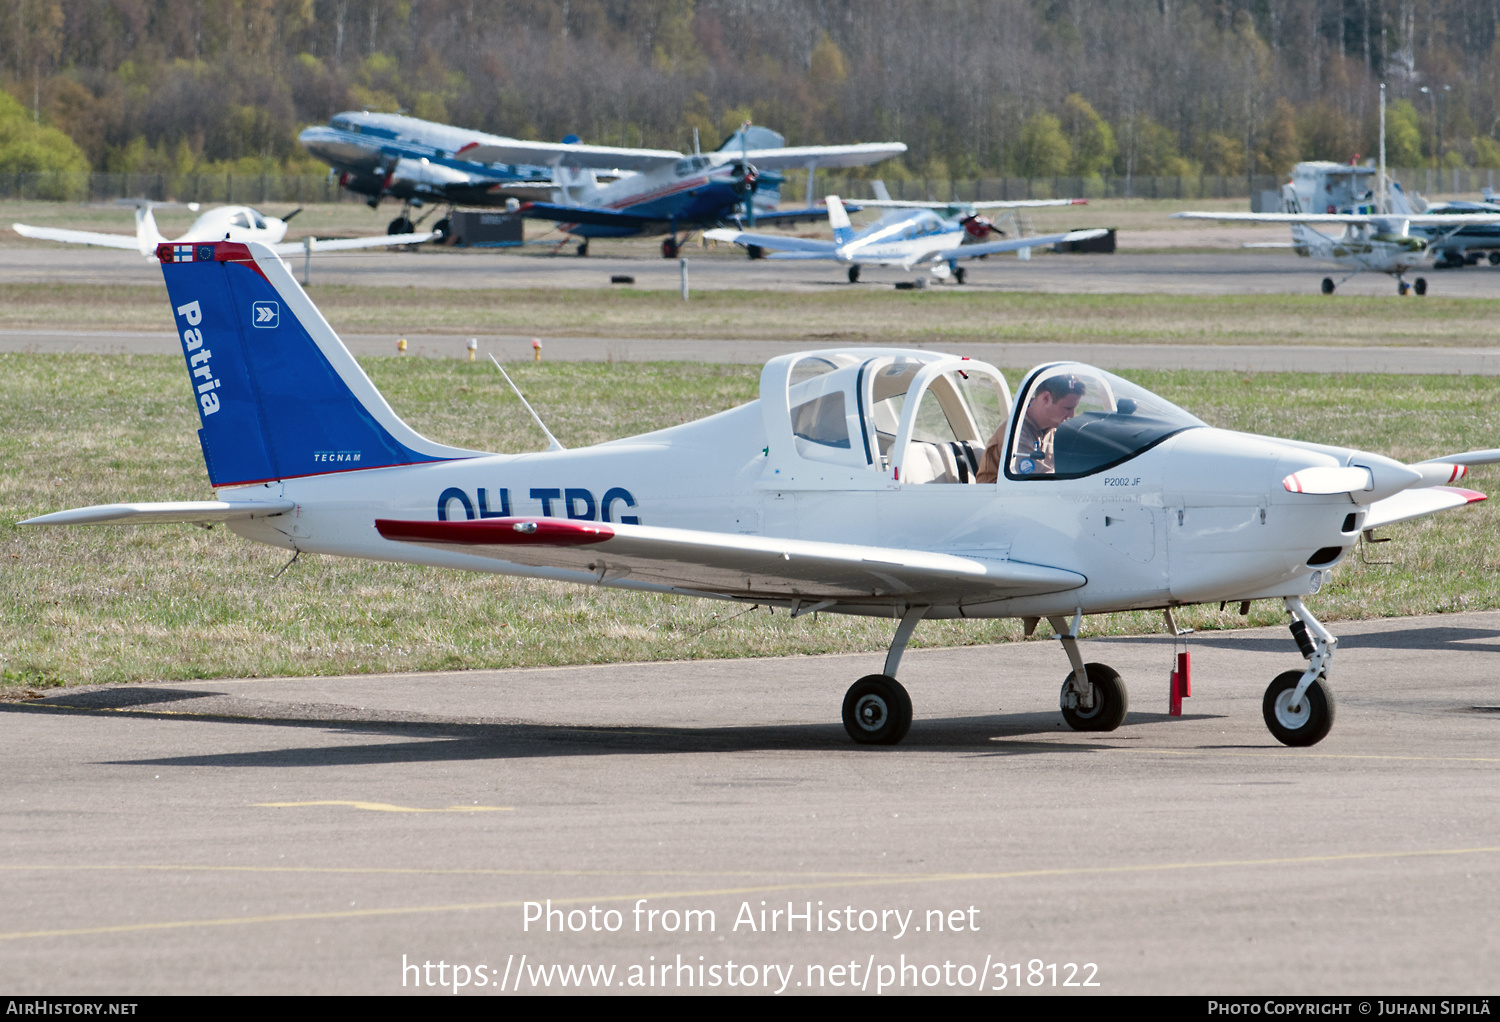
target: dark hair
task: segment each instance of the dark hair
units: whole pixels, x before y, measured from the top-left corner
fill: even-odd
[[[1084,382],[1072,374],[1059,374],[1040,381],[1036,386],[1036,393],[1046,392],[1055,402],[1071,395],[1083,396],[1086,392],[1086,386]]]

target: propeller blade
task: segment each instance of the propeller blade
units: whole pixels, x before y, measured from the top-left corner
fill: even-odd
[[[1364,491],[1373,488],[1373,477],[1369,469],[1357,467],[1314,467],[1295,472],[1282,479],[1285,490],[1295,493],[1326,495]]]
[[[285,223],[290,221],[294,217],[303,211],[303,207],[299,207],[279,218]]]
[[[1419,463],[1423,465],[1444,464],[1457,464],[1467,466],[1490,464],[1500,462],[1500,449],[1489,449],[1450,455],[1432,459]]]

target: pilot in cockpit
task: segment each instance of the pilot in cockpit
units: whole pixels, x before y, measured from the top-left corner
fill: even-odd
[[[1012,458],[1012,473],[1019,476],[1054,474],[1053,444],[1056,428],[1075,415],[1079,402],[1086,392],[1086,385],[1077,376],[1064,373],[1043,379],[1034,388],[1019,429]],[[986,446],[976,477],[978,483],[997,482],[1005,429],[1003,423]]]

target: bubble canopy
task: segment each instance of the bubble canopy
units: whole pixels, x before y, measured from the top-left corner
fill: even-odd
[[[1024,384],[1012,428],[1010,455],[1006,460],[1006,478],[1020,481],[1079,478],[1119,465],[1185,429],[1208,426],[1205,422],[1150,391],[1106,371],[1078,363],[1060,363],[1038,368]]]

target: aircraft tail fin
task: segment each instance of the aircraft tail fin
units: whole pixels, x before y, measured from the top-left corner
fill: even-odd
[[[829,221],[837,245],[843,245],[849,242],[855,235],[849,216],[840,199],[837,195],[828,195],[826,199]]]
[[[422,437],[396,415],[279,258],[264,244],[217,243],[164,243],[157,247],[200,418],[199,436],[211,484],[216,488],[354,470],[365,470],[472,457],[480,453],[436,444]]]
[[[1391,180],[1388,187],[1389,191],[1389,197],[1387,201],[1389,208],[1387,212],[1394,214],[1412,214],[1416,212],[1409,198],[1405,193],[1398,181]]]
[[[885,182],[881,179],[877,179],[872,182],[872,187],[876,200],[887,202],[892,200]]]
[[[142,204],[135,207],[136,232],[138,242],[142,256],[148,256],[161,244],[166,240],[161,233],[154,218],[154,214],[151,204]]]

